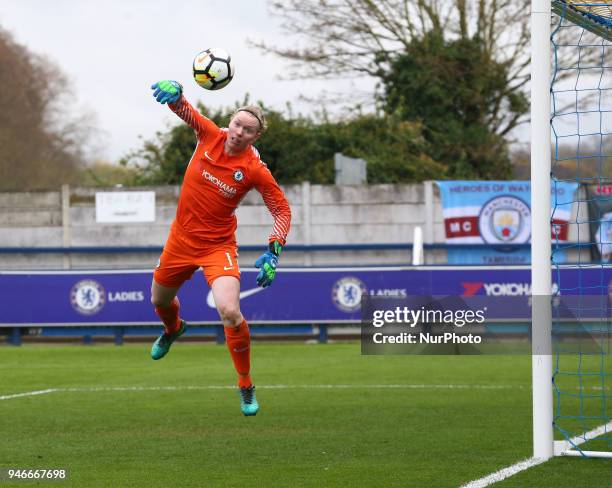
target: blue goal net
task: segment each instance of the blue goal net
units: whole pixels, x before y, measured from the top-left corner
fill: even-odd
[[[553,138],[552,181],[555,186],[561,182],[579,183],[579,189],[573,197],[565,200],[555,192],[552,217],[553,239],[552,265],[555,287],[553,291],[554,397],[555,402],[554,421],[557,439],[561,439],[568,449],[588,456],[612,451],[612,364],[610,360],[611,344],[612,251],[612,1],[583,2],[553,0],[553,68],[551,89],[552,103],[551,123]],[[567,229],[555,228],[555,213],[570,211],[572,215]],[[555,240],[555,235],[569,234],[567,241]],[[594,268],[596,279],[587,278],[586,268],[591,276]],[[561,297],[572,297],[567,302]]]

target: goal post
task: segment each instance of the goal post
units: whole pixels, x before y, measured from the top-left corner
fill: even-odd
[[[531,241],[532,323],[533,457],[544,460],[556,455],[591,457],[612,457],[612,375],[610,319],[612,292],[612,190],[612,152],[612,0],[531,0],[531,199],[532,237]],[[573,325],[579,337],[586,336],[596,347],[586,351],[577,338],[577,346],[559,347],[557,339],[569,329],[559,313],[559,303],[566,294],[577,296]],[[567,230],[571,235],[567,245],[556,242],[552,231],[556,212],[570,212],[574,213]],[[572,182],[580,186],[575,199],[559,201],[556,190],[558,182]],[[582,281],[587,269],[599,277],[589,284]],[[566,280],[571,272],[574,281]],[[604,191],[593,193],[593,187]],[[553,294],[553,272],[556,278]]]
[[[532,303],[532,393],[533,411],[533,453],[535,458],[547,459],[553,456],[553,415],[552,370],[552,306],[550,301],[543,298],[551,295],[552,288],[550,219],[551,215],[551,145],[550,112],[551,103],[550,86],[551,75],[550,62],[551,5],[550,0],[532,0],[531,25],[531,214],[532,221],[531,254]]]

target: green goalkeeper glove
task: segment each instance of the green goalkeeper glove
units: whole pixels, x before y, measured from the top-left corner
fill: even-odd
[[[164,80],[156,83],[151,86],[151,89],[155,90],[153,94],[157,101],[162,104],[169,103],[174,103],[180,99],[182,92],[182,85],[176,81],[168,80]]]
[[[260,269],[256,279],[257,285],[264,288],[271,285],[275,278],[276,270],[278,262],[278,258],[282,250],[282,245],[277,241],[273,241],[269,243],[269,250],[257,259],[255,263],[255,267]]]

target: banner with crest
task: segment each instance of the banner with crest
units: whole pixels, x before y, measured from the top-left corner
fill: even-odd
[[[531,236],[531,186],[529,181],[438,181],[442,203],[446,243],[472,245],[448,250],[448,264],[478,264],[491,265],[530,264],[530,251],[528,246]],[[578,184],[569,182],[557,182],[552,189],[552,201],[553,215],[551,235],[555,242],[562,243],[568,240],[570,218]]]

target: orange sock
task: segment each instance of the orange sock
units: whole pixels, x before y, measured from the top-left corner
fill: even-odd
[[[241,388],[246,387],[250,387],[252,384],[250,376],[250,336],[249,327],[244,319],[238,328],[224,327],[227,345],[233,361],[236,370],[238,374],[238,386]]]
[[[156,313],[160,318],[164,324],[165,332],[170,334],[178,331],[180,327],[181,322],[179,316],[180,303],[178,297],[175,297],[171,303],[169,307],[156,307],[155,310]]]

